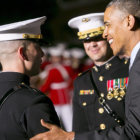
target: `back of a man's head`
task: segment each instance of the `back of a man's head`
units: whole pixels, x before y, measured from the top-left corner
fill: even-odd
[[[32,41],[26,40],[11,40],[9,41],[0,41],[0,60],[3,61],[9,61],[14,59],[17,54],[16,54],[19,47],[23,47],[25,51],[28,46]]]
[[[16,52],[18,48],[21,44],[21,42],[19,41],[4,41],[0,42],[0,59],[2,60],[6,58],[7,59],[15,52]]]

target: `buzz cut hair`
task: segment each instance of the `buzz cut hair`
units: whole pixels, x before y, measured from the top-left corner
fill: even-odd
[[[140,0],[113,0],[105,7],[107,8],[111,6],[115,6],[113,7],[119,9],[122,13],[126,15],[130,14],[134,16],[136,18],[140,20]]]
[[[13,53],[17,52],[17,51],[19,47],[23,47],[23,48],[25,51],[28,47],[31,42],[32,44],[32,41],[30,40],[12,40],[8,41],[0,41],[0,60],[8,59],[9,58],[13,58]]]

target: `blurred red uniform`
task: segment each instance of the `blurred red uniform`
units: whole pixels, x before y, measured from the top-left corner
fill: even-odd
[[[55,107],[57,113],[60,118],[61,119],[65,129],[68,131],[71,131],[72,127],[72,114],[71,99],[70,90],[71,78],[70,74],[72,73],[70,67],[62,65],[61,62],[62,62],[61,57],[60,50],[57,50],[57,48],[53,48],[51,52],[51,64],[46,67],[45,70],[46,74],[46,78],[44,83],[40,88],[40,90],[48,96],[49,96],[53,103]]]
[[[65,67],[60,64],[50,64],[46,70],[47,73],[47,77],[45,82],[40,88],[41,91],[45,93],[48,92],[49,92],[49,95],[48,95],[51,99],[55,105],[58,104],[65,104],[70,103],[69,85],[70,81],[69,72],[67,72],[71,70],[67,67]]]

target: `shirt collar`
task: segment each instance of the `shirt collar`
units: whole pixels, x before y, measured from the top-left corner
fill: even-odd
[[[130,61],[129,70],[130,70],[133,64],[137,54],[140,48],[140,43],[139,41],[133,49],[130,57]]]

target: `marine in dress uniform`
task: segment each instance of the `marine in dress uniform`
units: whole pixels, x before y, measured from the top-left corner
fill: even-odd
[[[73,76],[72,77],[73,81],[74,81],[76,77],[77,77],[79,73],[83,72],[83,70],[84,64],[82,63],[84,58],[85,54],[84,50],[82,48],[78,48],[74,47],[76,48],[72,48],[70,52],[71,52],[72,62]]]
[[[42,118],[48,122],[55,124],[59,126],[60,126],[59,119],[57,115],[53,105],[50,99],[44,95],[41,91],[34,89],[30,87],[30,77],[29,79],[30,74],[28,75],[22,71],[21,73],[20,68],[20,66],[17,68],[19,72],[15,71],[12,71],[13,68],[15,70],[14,66],[8,71],[2,71],[0,74],[0,139],[3,140],[26,140],[32,137],[36,134],[46,131],[48,129],[44,129],[40,124],[40,119]],[[3,40],[5,42],[11,40],[9,41],[18,40],[37,40],[41,39],[40,29],[40,25],[46,20],[46,17],[39,17],[41,18],[37,18],[19,22],[13,23],[6,25],[0,26],[0,44]],[[20,59],[16,61],[19,64]],[[9,46],[8,50],[9,48],[14,46]],[[1,61],[3,65],[3,61],[1,60]],[[15,63],[15,67],[17,66]],[[15,57],[15,55],[12,56]],[[11,55],[13,54],[8,54]],[[4,67],[5,69],[5,64]]]
[[[92,77],[98,89],[100,96],[105,98],[107,103],[108,103],[112,110],[115,111],[124,121],[124,94],[121,98],[120,93],[120,89],[122,88],[124,93],[125,92],[128,81],[128,64],[129,63],[125,64],[125,60],[120,60],[117,56],[115,57],[114,57],[105,64],[101,66],[100,67],[95,65],[94,67],[81,74],[75,81],[74,83],[74,87],[73,108],[73,130],[77,132],[78,131],[82,132],[96,129],[100,131],[100,130],[104,131],[116,126],[119,126],[111,116],[110,116],[99,102],[99,97],[96,92],[92,84],[91,76],[91,72],[93,73]],[[117,93],[115,94],[115,88]]]
[[[124,105],[124,100],[126,89],[128,82],[128,67],[129,63],[127,59],[121,59],[117,56],[111,56],[106,62],[99,66],[95,64],[93,67],[82,74],[78,77],[76,79],[74,83],[73,109],[73,131],[78,132],[87,132],[93,130],[101,131],[103,132],[109,129],[120,125],[119,122],[120,121],[124,120],[124,114],[125,116],[124,110],[125,106]],[[103,17],[104,13],[92,13],[94,14],[89,14],[81,16],[74,18],[69,21],[69,26],[73,28],[78,28],[79,30],[78,35],[80,40],[85,40],[90,42],[93,39],[102,35],[104,28]],[[107,101],[105,102],[105,106],[102,105],[102,101],[100,99]],[[108,112],[108,110],[106,110],[106,106],[110,108],[107,109],[111,110],[110,114],[106,112]],[[112,112],[115,113],[112,116]],[[111,117],[114,115],[116,117]],[[117,116],[117,121],[115,120],[116,118]]]

